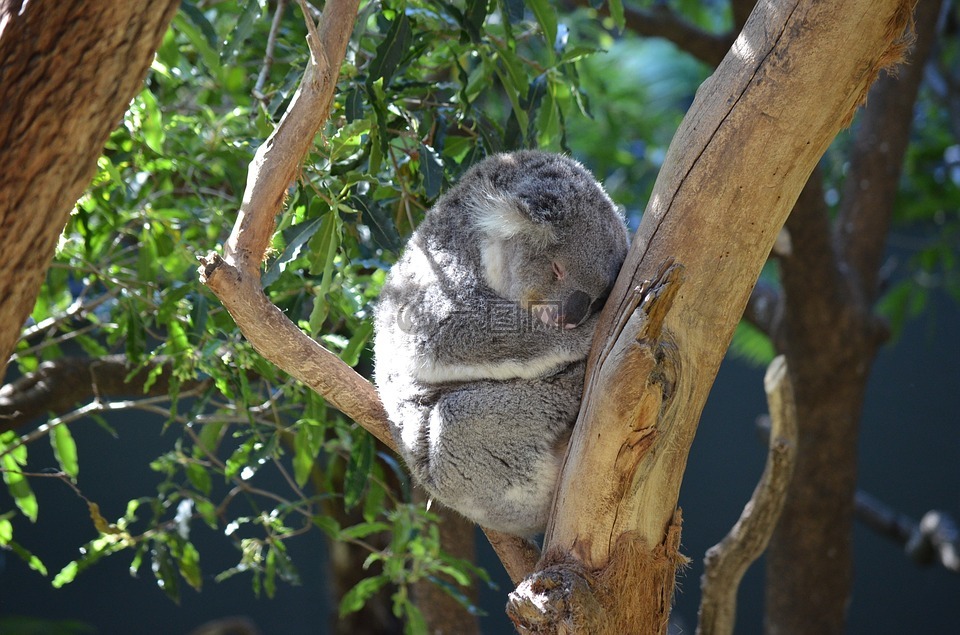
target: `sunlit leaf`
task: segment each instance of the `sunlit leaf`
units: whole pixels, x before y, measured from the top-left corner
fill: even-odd
[[[625,27],[625,13],[622,0],[608,0],[610,14],[618,31],[622,32]]]
[[[21,472],[22,468],[15,459],[13,454],[7,454],[2,457],[3,477],[9,492],[16,505],[25,516],[32,522],[36,522],[38,513],[38,503],[26,477]],[[25,454],[25,446],[21,446],[23,449]]]
[[[216,72],[221,68],[219,55],[214,49],[212,44],[205,36],[205,29],[199,28],[193,21],[194,14],[183,12],[175,16],[173,24],[175,28],[189,40],[200,56],[204,63],[211,72]]]
[[[377,48],[375,57],[371,63],[368,72],[368,83],[382,79],[385,86],[389,84],[409,46],[412,33],[409,20],[404,12],[400,12],[393,21],[383,40]]]
[[[202,589],[202,576],[199,561],[199,553],[191,542],[184,542],[177,555],[177,563],[180,573],[186,582],[192,587],[198,591]]]
[[[374,576],[362,580],[345,594],[341,600],[339,607],[339,613],[341,617],[360,610],[370,598],[374,595],[390,581],[386,576]]]
[[[372,321],[367,321],[360,324],[354,332],[350,340],[341,353],[341,359],[348,365],[352,367],[356,366],[362,353],[373,333],[373,325]]]
[[[280,256],[272,262],[263,276],[261,282],[264,288],[273,283],[280,275],[290,261],[298,258],[303,247],[314,235],[321,225],[321,219],[316,219],[304,225],[296,227],[297,231],[293,239],[289,241]]]
[[[557,37],[558,21],[555,6],[548,0],[527,0],[528,5],[534,14],[544,34],[544,38],[548,44],[551,52]]]
[[[62,471],[75,481],[78,475],[79,470],[76,444],[68,427],[66,424],[60,424],[52,427],[50,434],[50,439],[55,457]]]
[[[73,581],[79,571],[79,566],[76,561],[72,561],[63,567],[59,573],[54,578],[50,584],[55,588],[59,588]]]

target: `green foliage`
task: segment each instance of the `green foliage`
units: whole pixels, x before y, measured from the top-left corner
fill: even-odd
[[[4,480],[17,508],[0,517],[0,542],[44,574],[43,563],[13,539],[20,517],[35,522],[39,508],[27,469],[29,443],[48,435],[60,473],[52,474],[86,501],[93,538],[51,578],[55,588],[68,584],[103,558],[129,553],[131,576],[148,568],[158,588],[177,602],[187,587],[202,588],[203,561],[191,536],[198,523],[223,533],[237,548],[237,563],[215,577],[248,576],[255,591],[273,597],[280,582],[296,584],[299,578],[286,543],[314,530],[367,551],[370,577],[343,599],[342,612],[356,611],[375,590],[389,587],[395,612],[406,620],[409,632],[421,632],[422,617],[410,600],[410,584],[449,575],[443,587],[460,601],[469,604],[457,587],[485,574],[442,553],[434,517],[409,504],[404,470],[365,433],[259,357],[241,337],[227,312],[197,281],[195,256],[220,247],[234,223],[254,149],[270,133],[297,86],[307,55],[304,21],[296,6],[287,7],[267,68],[264,47],[272,16],[263,14],[264,2],[184,3],[163,41],[146,84],[107,143],[93,181],[70,219],[14,360],[21,374],[68,355],[94,358],[121,354],[129,361],[128,379],[138,378],[129,401],[115,401],[118,395],[90,395],[85,405],[28,437],[5,432],[0,444]],[[576,36],[551,3],[473,0],[455,3],[413,0],[363,4],[329,122],[289,193],[261,279],[268,295],[287,315],[361,373],[370,373],[371,306],[403,241],[438,195],[470,166],[492,152],[519,147],[565,148],[570,120],[585,120],[587,109],[578,68],[598,50],[597,29]],[[88,495],[79,465],[98,451],[75,441],[68,424],[81,416],[126,409],[164,413],[167,448],[149,465],[159,478],[157,489],[130,501],[122,516],[109,518]],[[261,485],[274,476],[286,484],[283,491]]]

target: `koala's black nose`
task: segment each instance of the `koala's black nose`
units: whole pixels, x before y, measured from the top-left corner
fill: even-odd
[[[589,314],[591,306],[591,297],[584,292],[579,290],[574,290],[564,301],[562,307],[562,313],[560,321],[565,328],[572,328],[580,324]]]

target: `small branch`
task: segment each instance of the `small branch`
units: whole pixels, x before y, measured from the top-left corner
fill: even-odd
[[[905,515],[898,513],[874,497],[859,490],[855,497],[855,517],[877,533],[890,539],[902,547],[914,563],[924,566],[940,563],[946,570],[960,574],[960,532],[955,521],[947,514],[935,510],[927,512],[919,523]]]
[[[684,51],[713,67],[718,65],[732,45],[735,34],[731,33],[720,35],[712,34],[685,20],[668,6],[659,4],[646,10],[627,5],[624,6],[626,27],[638,35],[650,37],[658,37],[668,40]],[[610,16],[608,4],[604,4],[596,10],[601,15]],[[586,0],[580,0],[576,3],[586,8],[594,5]]]
[[[214,252],[200,258],[199,280],[208,286],[228,310],[242,333],[260,355],[322,396],[331,404],[370,432],[392,450],[396,451],[396,445],[390,433],[388,418],[373,385],[302,331],[266,297],[261,287],[259,268],[275,229],[275,219],[281,209],[289,185],[295,178],[301,162],[313,146],[315,136],[329,116],[340,68],[357,13],[359,0],[328,0],[316,27],[306,2],[299,0],[308,28],[308,40],[311,56],[298,89],[277,127],[257,151],[249,167],[247,183],[237,220],[221,256]],[[526,563],[530,556],[526,547],[512,541],[503,541],[498,552],[508,563]]]
[[[627,5],[625,9],[625,19],[627,27],[639,35],[661,37],[673,43],[679,48],[712,67],[719,65],[735,40],[735,33],[730,33],[719,35],[708,32],[685,20],[666,5],[656,5],[648,9],[642,9]]]
[[[49,433],[52,429],[62,425],[66,425],[95,414],[112,411],[135,409],[151,410],[151,405],[159,403],[167,403],[169,399],[168,395],[164,394],[144,399],[120,401],[102,401],[97,397],[89,403],[58,417],[54,417],[30,432],[20,437],[18,441],[0,452],[0,458],[9,454],[22,446],[31,444]],[[152,411],[163,416],[169,416],[168,410],[158,408]],[[185,391],[180,395],[184,397],[192,396],[191,392]]]
[[[62,413],[95,396],[99,398],[112,398],[126,395],[147,396],[168,396],[173,365],[168,358],[160,357],[145,365],[131,376],[135,369],[124,355],[111,355],[100,358],[63,358],[41,364],[38,369],[0,388],[0,431],[16,429],[47,413]],[[181,384],[181,391],[202,390],[212,384],[212,379],[186,381]],[[143,390],[145,383],[158,367],[163,367],[147,391]]]
[[[797,440],[797,425],[794,397],[785,357],[781,355],[772,361],[763,380],[770,412],[771,428],[767,462],[759,483],[736,524],[722,541],[707,551],[705,562],[705,571],[701,579],[702,598],[697,633],[704,635],[727,635],[732,633],[735,620],[737,591],[741,580],[748,567],[759,557],[766,547],[777,523],[786,498],[786,493],[793,471]]]
[[[265,49],[263,64],[252,92],[255,98],[261,101],[265,101],[266,97],[263,93],[263,89],[273,64],[277,36],[287,4],[287,0],[278,0],[268,37]]]
[[[302,160],[312,148],[315,136],[328,117],[340,68],[357,12],[358,0],[332,0],[324,9],[319,31],[301,1],[309,31],[308,40],[311,56],[297,91],[275,130],[260,147],[250,165],[246,189],[236,222],[222,257],[214,252],[201,259],[200,278],[221,300],[246,338],[260,354],[325,397],[329,402],[369,430],[390,447],[394,447],[389,431],[387,418],[373,386],[334,355],[304,333],[267,299],[260,286],[260,266],[275,229],[275,217],[280,212],[289,184],[294,180]]]
[[[533,542],[527,539],[499,532],[489,529],[484,529],[485,535],[504,566],[513,583],[517,585],[534,571],[541,555],[539,547]]]
[[[746,321],[768,336],[772,336],[776,331],[777,315],[782,297],[779,289],[773,284],[760,280],[755,286],[752,292],[743,316]]]

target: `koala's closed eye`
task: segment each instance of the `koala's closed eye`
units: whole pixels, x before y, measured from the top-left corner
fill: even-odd
[[[562,264],[556,261],[552,262],[552,269],[554,276],[556,280],[561,281],[566,277],[566,273],[565,269]]]

